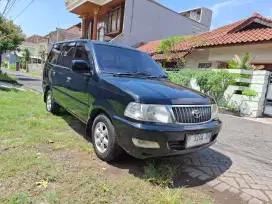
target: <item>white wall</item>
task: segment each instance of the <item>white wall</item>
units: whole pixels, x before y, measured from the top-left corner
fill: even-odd
[[[186,63],[185,68],[198,68],[199,63],[212,63],[212,67],[210,68],[217,68],[217,63],[214,61],[209,61],[209,49],[199,49],[194,51],[190,54],[188,55],[186,59]]]
[[[209,59],[211,61],[219,61],[228,62],[232,59],[233,59],[235,54],[241,56],[242,56],[247,52],[251,53],[253,58],[254,56],[255,58],[252,63],[272,63],[272,43],[265,43],[267,44],[251,45],[246,45],[234,46],[226,47],[210,48],[210,52]]]
[[[196,32],[201,32],[208,31],[209,27],[199,23],[191,19],[185,17],[176,12],[169,9],[163,6],[158,4],[151,0],[127,0],[125,5],[124,24],[124,31],[123,29],[124,36],[123,40],[120,44],[131,46],[141,42],[146,42],[163,39],[168,37],[180,35],[189,35],[196,34]],[[112,42],[115,43],[114,39]]]

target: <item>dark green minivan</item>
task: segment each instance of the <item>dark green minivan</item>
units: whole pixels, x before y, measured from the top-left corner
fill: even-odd
[[[86,136],[92,140],[97,156],[103,160],[110,161],[116,158],[124,151],[137,158],[143,158],[185,154],[206,148],[215,143],[221,128],[221,122],[218,117],[218,107],[213,99],[201,93],[170,82],[167,76],[160,66],[147,54],[135,49],[102,42],[86,40],[74,40],[54,44],[46,63],[43,75],[44,100],[48,111],[56,114],[61,107],[65,109],[86,124]]]

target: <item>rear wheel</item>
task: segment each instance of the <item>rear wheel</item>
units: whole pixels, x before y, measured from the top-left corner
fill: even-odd
[[[51,90],[48,90],[46,94],[46,107],[47,111],[53,113],[53,114],[57,114],[60,110],[60,107],[54,100]]]
[[[107,116],[103,114],[99,114],[95,119],[92,128],[92,139],[94,147],[96,154],[100,159],[108,162],[114,160],[118,158],[122,151],[121,147],[118,144],[115,131],[113,126],[111,122]]]

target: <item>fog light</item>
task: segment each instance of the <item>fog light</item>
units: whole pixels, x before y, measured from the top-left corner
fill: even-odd
[[[138,147],[145,148],[151,148],[156,149],[160,148],[160,147],[159,143],[151,141],[142,140],[134,138],[132,138],[133,144]]]

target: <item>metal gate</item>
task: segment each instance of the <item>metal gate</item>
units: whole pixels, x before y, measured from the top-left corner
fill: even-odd
[[[271,116],[272,116],[272,75],[271,73],[269,80],[270,78],[269,82],[267,94],[266,98],[264,111],[264,115]]]

